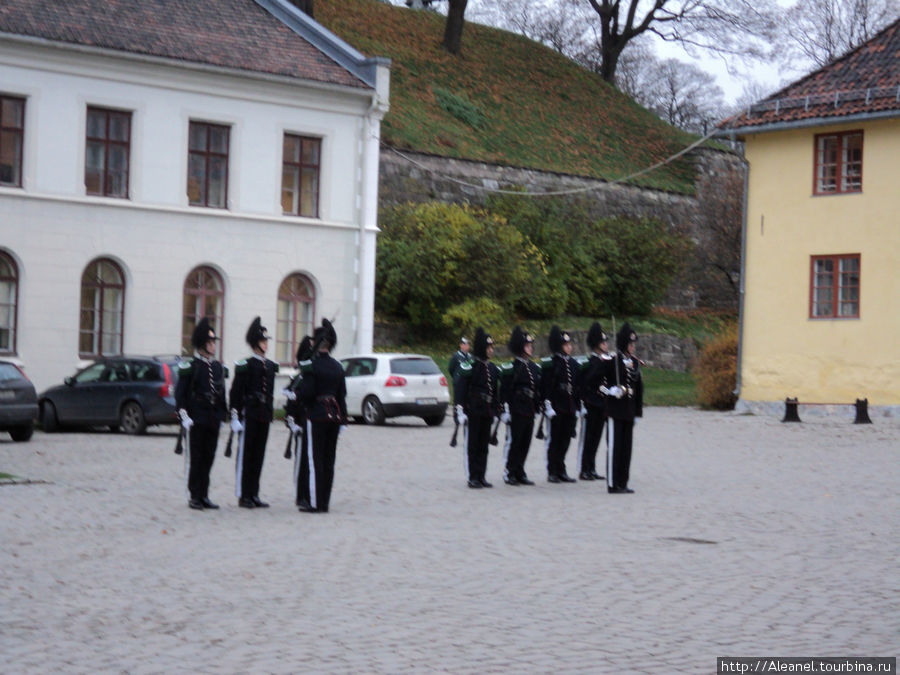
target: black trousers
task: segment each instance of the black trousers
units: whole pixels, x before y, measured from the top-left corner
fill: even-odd
[[[492,419],[491,417],[469,416],[466,431],[466,440],[468,480],[485,480]]]
[[[512,415],[508,431],[509,435],[505,471],[505,475],[519,480],[527,478],[524,468],[530,446],[534,424],[534,416],[526,416]]]
[[[309,470],[309,457],[308,444],[309,430],[305,424],[302,432],[296,440],[295,447],[293,476],[295,491],[295,505],[305,504],[309,505],[310,501]]]
[[[242,442],[236,462],[236,494],[238,498],[250,499],[259,495],[260,478],[264,459],[270,424],[269,422],[259,422],[248,418],[244,423],[245,427],[243,433]]]
[[[208,498],[209,476],[214,461],[219,431],[219,424],[213,427],[201,426],[194,424],[189,431],[189,455],[188,488],[190,498],[198,500]]]
[[[580,472],[592,473],[596,471],[596,455],[600,443],[603,430],[606,425],[607,419],[603,408],[587,406],[587,414],[584,421],[584,443],[581,458]]]
[[[339,434],[340,424],[335,422],[307,422],[307,428],[311,438],[311,444],[308,448],[307,452],[309,456],[308,468],[309,474],[307,485],[310,506],[317,511],[328,512],[333,483],[337,441]]]
[[[634,420],[625,420],[611,419],[607,434],[608,446],[607,487],[624,488],[628,487],[630,465],[632,453],[632,445]]]
[[[550,420],[550,435],[547,453],[547,468],[549,476],[558,475],[566,475],[565,457],[575,428],[576,418],[575,414],[558,414]]]

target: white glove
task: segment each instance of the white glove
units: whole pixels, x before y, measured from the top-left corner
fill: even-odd
[[[295,401],[297,397],[295,392],[290,389],[286,389],[282,390],[282,393],[287,401]]]
[[[340,425],[338,430],[339,434],[339,435],[347,430],[347,425]]]
[[[544,404],[545,416],[549,419],[556,417],[556,413],[552,406],[551,402],[549,400],[545,400]]]
[[[467,417],[464,412],[462,405],[456,405],[457,418],[460,424],[464,424],[467,420]]]
[[[503,403],[503,411],[499,417],[501,423],[505,424],[509,424],[511,420],[509,405],[508,403]]]
[[[578,411],[577,412],[577,416],[580,418],[584,418],[587,414],[587,410],[584,404],[582,402],[582,404]]]
[[[624,395],[624,390],[620,386],[616,385],[609,389],[609,395],[619,399]]]
[[[602,384],[598,389],[599,392],[605,395],[610,395],[610,390]]]
[[[302,430],[296,423],[293,417],[289,415],[285,418],[288,427],[292,434],[297,434]]]
[[[244,429],[244,425],[240,422],[238,414],[236,410],[232,410],[231,413],[231,424],[230,422],[231,430],[235,433],[241,433]]]
[[[193,425],[193,420],[189,417],[188,412],[184,409],[179,409],[178,413],[181,420],[181,424],[186,431]]]

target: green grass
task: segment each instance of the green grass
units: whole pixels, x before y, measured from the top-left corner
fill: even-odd
[[[641,369],[644,385],[644,406],[697,406],[696,386],[693,377],[688,373],[683,373],[646,366]]]
[[[316,20],[367,55],[391,58],[390,109],[382,123],[382,140],[391,146],[446,156],[612,180],[622,178],[666,158],[697,139],[669,125],[590,72],[547,47],[510,32],[466,21],[460,55],[451,55],[441,47],[445,18],[433,12],[413,11],[373,0],[345,0],[316,3]],[[693,194],[695,170],[691,160],[684,157],[634,180],[634,184],[685,194]]]

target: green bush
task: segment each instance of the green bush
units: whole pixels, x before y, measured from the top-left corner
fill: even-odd
[[[738,340],[737,326],[730,326],[711,339],[701,350],[692,372],[696,381],[698,403],[705,408],[723,410],[733,409],[736,402],[735,396]]]
[[[414,329],[426,334],[443,326],[443,315],[452,307],[474,299],[489,297],[507,317],[521,312],[540,315],[551,314],[555,309],[555,298],[548,288],[548,275],[542,253],[523,235],[499,216],[466,206],[433,202],[418,205],[408,204],[385,209],[381,212],[376,269],[376,305],[380,313],[407,320]]]
[[[457,336],[464,335],[473,336],[477,327],[481,327],[494,338],[496,344],[507,341],[510,331],[510,319],[502,307],[486,296],[474,299],[470,299],[449,308],[443,316],[442,322],[452,335]]]
[[[482,126],[485,120],[485,115],[479,108],[462,95],[457,95],[445,89],[436,86],[432,86],[432,90],[439,107],[451,114],[455,118],[476,129]]]

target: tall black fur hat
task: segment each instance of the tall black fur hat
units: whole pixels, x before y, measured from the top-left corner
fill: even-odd
[[[214,330],[210,324],[207,317],[203,317],[197,324],[194,330],[191,338],[191,342],[194,347],[198,349],[203,348],[208,340],[218,340]]]
[[[337,335],[332,323],[327,318],[322,320],[322,325],[315,329],[313,338],[316,345],[320,345],[325,342],[328,342],[329,351],[335,347],[337,343]]]
[[[487,355],[486,351],[488,346],[494,344],[492,337],[488,334],[479,326],[476,331],[474,339],[473,352],[476,358],[486,359]]]
[[[261,341],[270,339],[270,338],[265,327],[261,325],[261,319],[258,315],[250,325],[245,338],[248,345],[255,349]]]
[[[511,353],[517,356],[522,356],[524,353],[524,349],[526,344],[535,342],[532,336],[524,331],[520,326],[516,326],[513,330],[507,346]]]
[[[638,338],[637,334],[627,322],[626,322],[619,331],[616,337],[616,346],[618,351],[624,353],[626,350],[628,343],[637,342]]]
[[[571,342],[571,337],[568,332],[561,330],[558,325],[553,325],[551,328],[548,341],[550,350],[555,353],[561,352],[564,343]]]
[[[587,344],[590,349],[595,349],[603,342],[608,342],[608,337],[603,330],[600,323],[595,321],[590,327],[586,339]]]
[[[303,337],[299,344],[296,355],[296,359],[298,363],[312,359],[313,353],[313,338],[307,335]]]

